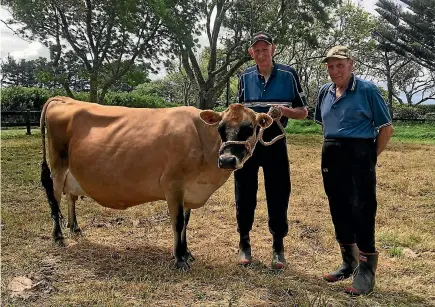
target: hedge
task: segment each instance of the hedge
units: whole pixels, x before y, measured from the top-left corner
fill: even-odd
[[[426,118],[426,114],[433,113],[435,113],[435,105],[419,105],[415,106],[401,105],[394,105],[393,108],[393,117],[396,119],[421,119]]]
[[[41,110],[44,103],[51,97],[58,95],[66,95],[63,89],[50,90],[41,88],[11,87],[1,89],[1,111],[21,111],[29,109],[34,110]],[[103,104],[108,105],[116,105],[141,108],[153,108],[172,107],[178,105],[169,103],[160,97],[152,95],[144,95],[137,91],[131,92],[108,92],[105,97]],[[393,105],[394,118],[401,119],[412,119],[425,118],[427,113],[435,113],[435,105],[420,105],[416,106],[400,105]],[[74,93],[76,99],[84,101],[88,101],[89,93],[85,92]],[[226,107],[218,107],[220,112]],[[312,115],[313,111],[310,107],[310,118]],[[427,115],[432,118],[432,114]]]
[[[11,87],[1,89],[1,111],[21,111],[29,109],[32,110],[41,110],[44,103],[51,97],[59,95],[66,96],[65,92],[59,89],[55,90],[51,90],[40,88]],[[175,104],[168,103],[163,99],[156,96],[149,96],[143,95],[133,92],[129,93],[123,92],[108,92],[105,97],[103,104],[108,105],[116,105],[141,108],[157,108],[178,106]],[[76,99],[84,101],[88,101],[89,97],[89,93],[85,92],[74,93]]]

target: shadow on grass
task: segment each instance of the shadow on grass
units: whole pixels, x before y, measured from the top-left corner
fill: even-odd
[[[267,264],[255,260],[249,267],[238,267],[234,262],[226,263],[208,262],[208,256],[203,254],[191,263],[191,270],[187,272],[182,272],[173,268],[173,260],[170,250],[157,246],[145,244],[121,247],[104,245],[88,241],[85,237],[73,245],[65,248],[56,248],[54,252],[62,259],[63,264],[72,270],[77,267],[91,272],[99,280],[121,280],[128,283],[137,283],[146,282],[156,285],[156,289],[162,284],[189,288],[195,291],[211,291],[230,292],[236,297],[242,297],[247,290],[253,293],[263,290],[266,301],[276,302],[276,306],[431,306],[431,302],[419,296],[406,292],[384,291],[378,287],[374,293],[364,297],[354,298],[350,297],[343,292],[344,287],[350,285],[350,280],[329,285],[320,278],[321,272],[316,276],[309,275],[290,264],[283,272],[279,273],[270,270]]]

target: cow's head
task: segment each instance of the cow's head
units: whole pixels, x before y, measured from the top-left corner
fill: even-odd
[[[273,120],[270,116],[264,113],[256,113],[240,104],[232,104],[224,112],[217,112],[210,110],[205,110],[200,113],[201,120],[210,125],[216,125],[222,142],[219,152],[218,164],[219,168],[236,170],[242,168],[246,160],[250,158],[254,150],[258,140],[257,135],[257,127],[264,129],[268,127],[272,124]]]

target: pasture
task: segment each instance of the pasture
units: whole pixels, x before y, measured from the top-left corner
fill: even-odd
[[[340,261],[339,249],[336,243],[326,197],[323,190],[320,168],[321,136],[314,134],[287,134],[292,176],[292,193],[289,212],[290,232],[285,242],[288,267],[279,275],[269,270],[271,255],[271,236],[268,231],[266,202],[261,171],[259,178],[259,193],[254,227],[251,235],[254,263],[249,267],[238,267],[235,262],[238,242],[232,177],[215,193],[204,207],[193,211],[188,230],[189,247],[196,259],[188,273],[173,270],[171,255],[173,237],[165,201],[149,203],[123,211],[106,209],[86,198],[77,202],[78,222],[84,233],[82,237],[72,237],[64,227],[67,247],[55,247],[51,240],[52,223],[45,194],[39,182],[41,153],[40,134],[36,131],[30,136],[25,136],[23,131],[2,131],[1,156],[1,296],[2,306],[435,306],[435,144],[431,141],[393,139],[379,159],[377,168],[378,186],[377,245],[380,255],[375,292],[365,297],[351,298],[341,290],[350,284],[350,280],[329,284],[321,280],[322,274],[336,268]],[[25,276],[33,281],[34,287],[15,297],[8,288],[10,281],[16,276]],[[63,216],[67,217],[66,200],[62,205]]]

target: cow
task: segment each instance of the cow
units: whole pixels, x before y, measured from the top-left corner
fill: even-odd
[[[256,113],[240,104],[231,104],[223,113],[186,106],[156,109],[108,106],[80,101],[67,97],[57,96],[49,99],[43,106],[40,124],[42,139],[41,181],[46,193],[53,221],[53,241],[60,245],[64,244],[61,227],[62,215],[60,209],[61,196],[65,194],[68,204],[68,227],[72,233],[80,232],[76,217],[75,203],[79,196],[89,197],[102,206],[115,209],[126,209],[133,206],[159,200],[166,200],[174,236],[175,267],[186,271],[190,266],[188,261],[192,257],[187,247],[186,232],[191,209],[202,207],[213,193],[224,184],[234,170],[241,168],[253,152],[260,133],[272,124],[273,119],[266,113]],[[47,136],[49,167],[47,161],[45,128]]]

